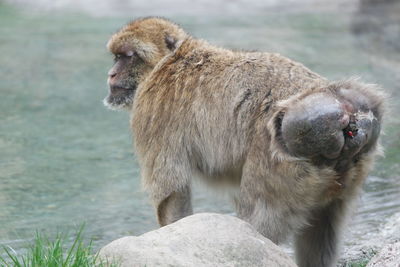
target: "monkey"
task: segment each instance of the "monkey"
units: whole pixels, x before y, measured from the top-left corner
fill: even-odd
[[[253,225],[259,232],[277,244],[285,241],[291,232],[294,236],[295,255],[299,266],[333,266],[337,260],[339,243],[345,219],[375,159],[382,151],[378,140],[384,112],[385,95],[379,86],[362,83],[357,79],[330,81],[297,62],[275,53],[236,51],[214,46],[185,32],[182,27],[164,18],[148,17],[134,20],[123,27],[111,37],[107,45],[108,49],[115,57],[115,63],[108,73],[109,93],[103,103],[110,108],[127,110],[131,116],[130,123],[144,187],[151,197],[160,226],[165,226],[193,213],[191,201],[191,185],[194,177],[200,177],[214,185],[223,184],[235,187],[238,191],[234,198],[237,216]]]

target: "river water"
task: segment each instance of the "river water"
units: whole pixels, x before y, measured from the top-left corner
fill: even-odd
[[[128,122],[128,113],[106,111],[101,102],[107,92],[106,74],[113,60],[104,47],[109,36],[130,19],[145,15],[164,15],[179,23],[189,32],[214,44],[236,49],[277,52],[301,62],[313,70],[331,79],[338,79],[360,75],[365,81],[382,85],[390,95],[389,109],[382,139],[387,157],[379,159],[365,186],[356,211],[345,231],[345,243],[342,258],[355,257],[361,253],[395,239],[400,239],[400,232],[394,231],[400,210],[400,123],[398,102],[400,98],[400,58],[397,44],[400,38],[399,20],[392,20],[393,7],[372,9],[364,3],[360,8],[355,1],[339,1],[335,4],[330,1],[304,0],[302,6],[292,1],[198,1],[191,5],[186,0],[172,1],[173,6],[155,0],[136,4],[132,1],[85,1],[86,5],[79,6],[77,1],[42,1],[32,5],[21,0],[15,5],[0,3],[0,245],[8,245],[19,251],[31,240],[36,230],[46,232],[50,236],[57,232],[68,232],[71,237],[78,226],[85,222],[85,236],[94,239],[94,247],[98,248],[112,240],[125,235],[138,235],[157,227],[153,210],[141,189],[138,165],[135,159]],[[234,213],[227,195],[212,193],[202,185],[197,185],[194,196],[195,212],[209,211],[213,212]]]

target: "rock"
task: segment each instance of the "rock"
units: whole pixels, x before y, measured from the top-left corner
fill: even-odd
[[[114,241],[102,248],[99,254],[99,258],[108,262],[115,260],[123,267],[128,266],[197,266],[269,266],[273,267],[284,266],[296,266],[292,260],[275,244],[260,234],[249,224],[233,216],[208,213],[202,213],[186,217],[174,223],[156,230],[149,232],[137,237],[133,236],[124,237]]]
[[[385,246],[376,256],[374,256],[368,264],[367,267],[400,267],[400,242],[399,242]]]

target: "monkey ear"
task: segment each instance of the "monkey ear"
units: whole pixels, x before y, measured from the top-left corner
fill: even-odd
[[[169,35],[166,35],[164,39],[166,44],[167,48],[172,51],[176,48],[177,41],[178,40],[173,37]]]

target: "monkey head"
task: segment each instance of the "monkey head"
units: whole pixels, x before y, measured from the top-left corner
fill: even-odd
[[[128,24],[112,36],[107,45],[108,50],[114,55],[114,64],[108,73],[109,94],[103,101],[106,106],[112,109],[130,109],[132,105],[136,89],[149,75],[160,60],[174,51],[188,35],[177,25],[167,20],[159,18],[146,18],[136,20]]]

